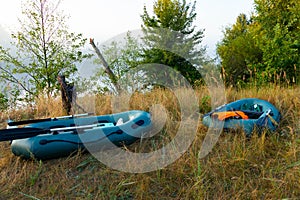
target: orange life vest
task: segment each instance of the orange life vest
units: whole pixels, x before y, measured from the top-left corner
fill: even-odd
[[[240,111],[226,111],[224,112],[216,112],[212,114],[212,118],[216,119],[221,120],[221,121],[229,118],[244,119],[249,119],[249,118],[244,112]]]

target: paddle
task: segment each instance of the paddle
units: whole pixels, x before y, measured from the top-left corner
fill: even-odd
[[[260,127],[264,127],[267,126],[268,120],[267,122],[268,117],[274,125],[277,126],[278,126],[278,124],[275,119],[271,116],[273,114],[271,113],[272,111],[273,110],[269,109],[267,110],[263,113],[262,117],[261,117],[257,120],[256,125]]]
[[[6,123],[9,125],[7,126],[15,126],[27,124],[34,123],[50,121],[62,120],[67,119],[72,119],[76,117],[80,117],[89,116],[93,114],[94,113],[83,113],[85,114],[80,114],[74,115],[64,116],[52,118],[38,119],[34,119],[19,121],[14,122],[14,121]]]
[[[26,138],[33,137],[40,134],[45,134],[50,133],[50,130],[38,129],[40,128],[23,127],[25,128],[20,128],[6,129],[0,130],[0,141],[8,141],[17,139],[21,139]]]
[[[19,128],[5,129],[0,130],[0,141],[8,141],[12,140],[21,139],[32,137],[42,134],[46,134],[53,133],[61,131],[75,131],[94,128],[94,127],[113,126],[113,123],[99,123],[101,124],[96,124],[80,126],[68,127],[58,128],[48,129],[44,129],[28,127]]]

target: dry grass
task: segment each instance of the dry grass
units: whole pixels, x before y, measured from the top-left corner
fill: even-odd
[[[209,155],[202,159],[198,159],[198,155],[207,130],[200,122],[195,140],[188,150],[180,159],[163,169],[151,172],[139,174],[126,173],[110,169],[87,153],[79,152],[69,157],[46,161],[23,160],[12,155],[7,141],[0,144],[0,199],[7,199],[155,199],[285,199],[295,199],[300,197],[300,139],[299,135],[300,99],[300,88],[282,88],[278,86],[272,86],[258,89],[254,88],[236,91],[232,89],[226,89],[226,96],[228,101],[249,97],[254,97],[267,100],[274,104],[280,111],[283,117],[278,130],[274,133],[266,133],[259,137],[254,133],[253,137],[247,138],[239,131],[221,135],[218,142]],[[148,140],[142,148],[136,143],[129,148],[133,151],[150,151],[160,147],[177,133],[173,123],[180,119],[179,105],[171,91],[157,90],[151,93],[140,94],[136,93],[130,99],[129,109],[139,109],[149,111],[154,104],[161,104],[169,113],[164,129],[152,139]],[[59,109],[52,109],[60,104],[58,100],[41,99],[36,109],[29,113],[35,117],[46,117],[60,115]],[[110,103],[112,96],[99,96],[95,106],[96,113],[103,114],[114,112]],[[199,100],[199,110],[203,113],[210,110],[210,96],[205,88],[197,88],[196,93]],[[18,115],[17,119],[28,117]]]

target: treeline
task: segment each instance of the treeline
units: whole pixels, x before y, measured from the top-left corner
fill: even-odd
[[[300,69],[300,5],[298,0],[255,0],[254,5],[255,11],[249,18],[245,14],[241,14],[236,18],[236,23],[231,26],[226,28],[224,32],[224,37],[221,42],[217,45],[217,52],[221,59],[223,76],[227,85],[238,86],[242,86],[248,83],[255,83],[260,85],[265,83],[292,84],[297,84],[300,80],[299,67]]]

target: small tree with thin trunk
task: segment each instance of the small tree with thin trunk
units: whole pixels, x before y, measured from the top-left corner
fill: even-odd
[[[14,40],[13,45],[16,50],[4,49],[0,44],[0,78],[14,86],[15,90],[22,90],[25,95],[31,100],[41,94],[53,95],[56,90],[60,86],[57,82],[57,76],[61,73],[67,77],[77,71],[76,64],[82,62],[83,59],[91,56],[82,52],[81,48],[85,45],[86,41],[81,34],[69,33],[66,23],[66,17],[58,8],[60,4],[60,0],[29,0],[22,4],[22,16],[19,20],[21,26],[19,31],[11,35]]]

